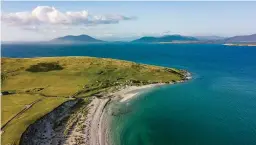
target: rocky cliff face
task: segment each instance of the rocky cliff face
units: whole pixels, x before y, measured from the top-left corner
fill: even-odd
[[[53,139],[56,134],[54,128],[56,128],[70,113],[73,107],[78,103],[78,99],[74,100],[71,100],[64,103],[49,113],[38,120],[33,124],[30,125],[22,135],[20,142],[20,145],[45,145],[56,144],[58,143],[53,143]]]

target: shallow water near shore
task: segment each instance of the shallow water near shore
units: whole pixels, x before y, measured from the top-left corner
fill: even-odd
[[[241,46],[241,47],[217,45],[193,44],[129,44],[101,44],[79,45],[40,45],[36,44],[8,45],[2,45],[2,56],[7,57],[28,57],[51,56],[86,56],[107,57],[163,66],[181,68],[192,72],[193,79],[186,83],[164,86],[152,91],[143,94],[118,106],[124,112],[111,117],[112,122],[111,127],[111,135],[114,145],[256,145],[256,139],[256,47],[251,47]]]

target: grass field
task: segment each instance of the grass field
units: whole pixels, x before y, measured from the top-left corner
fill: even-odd
[[[25,112],[16,118],[12,121],[4,128],[2,136],[2,143],[3,145],[10,144],[19,144],[19,141],[22,134],[30,124],[34,123],[35,121],[36,120],[43,116],[54,109],[54,108],[58,106],[62,103],[68,100],[67,98],[56,97],[54,98],[43,98],[42,101],[38,102]],[[5,108],[5,104],[1,107]]]
[[[30,104],[34,101],[35,101],[39,99],[43,97],[38,95],[20,94],[13,94],[15,95],[10,95],[2,96],[2,106],[5,106],[3,107],[2,108],[2,113],[1,124],[3,125],[9,120],[13,117],[24,108],[25,105]]]
[[[140,85],[153,83],[178,81],[179,80],[184,79],[184,72],[179,70],[142,64],[137,64],[132,62],[109,59],[88,57],[49,57],[45,58],[27,58],[23,59],[5,58],[1,59],[2,68],[1,72],[2,92],[12,92],[15,94],[6,95],[2,96],[2,110],[1,114],[2,118],[2,126],[28,105],[37,100],[40,99],[40,101],[35,103],[32,107],[28,109],[10,122],[3,128],[2,139],[2,144],[5,145],[9,143],[14,144],[12,143],[18,144],[21,135],[28,126],[44,115],[71,98],[86,98],[94,94],[106,91],[110,88],[117,86],[132,85]]]

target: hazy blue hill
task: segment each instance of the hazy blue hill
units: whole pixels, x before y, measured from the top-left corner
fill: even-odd
[[[196,36],[194,37],[201,41],[204,41],[211,40],[209,41],[214,40],[221,40],[226,39],[226,37],[216,36]]]
[[[199,41],[197,42],[202,43],[219,44],[234,43],[243,44],[241,43],[250,44],[255,44],[256,42],[256,34],[251,34],[253,35],[236,36],[226,38],[217,36],[213,37],[195,37],[199,39]]]
[[[157,42],[157,38],[156,37],[152,37],[146,36],[132,41],[133,42]]]
[[[104,41],[96,39],[90,36],[86,35],[72,36],[74,35],[67,35],[67,36],[56,38],[50,41],[51,42],[55,42],[59,43],[57,42],[72,43],[95,43],[104,42]]]
[[[256,34],[251,34],[253,35],[236,36],[227,38],[216,36],[200,36],[194,37],[178,35],[168,35],[160,37],[143,37],[132,41],[130,42],[147,43],[153,43],[162,42],[166,42],[189,43],[203,43],[208,44],[208,43],[212,44],[216,44],[233,43],[255,43],[256,41]]]
[[[225,42],[228,43],[243,42],[256,42],[256,34],[252,34],[252,35],[236,36],[225,39]]]
[[[198,41],[198,39],[194,37],[191,37],[179,35],[165,35],[167,36],[157,37],[144,37],[131,41],[134,42],[166,42],[181,41]]]

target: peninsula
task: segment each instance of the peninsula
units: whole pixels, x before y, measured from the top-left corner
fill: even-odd
[[[13,144],[66,144],[107,144],[107,122],[103,112],[106,105],[113,100],[127,101],[143,90],[164,84],[170,84],[187,80],[190,74],[184,70],[141,64],[131,62],[104,58],[84,57],[44,57],[40,58],[1,58],[2,70],[1,76],[2,90],[2,120],[1,124],[2,145]]]

